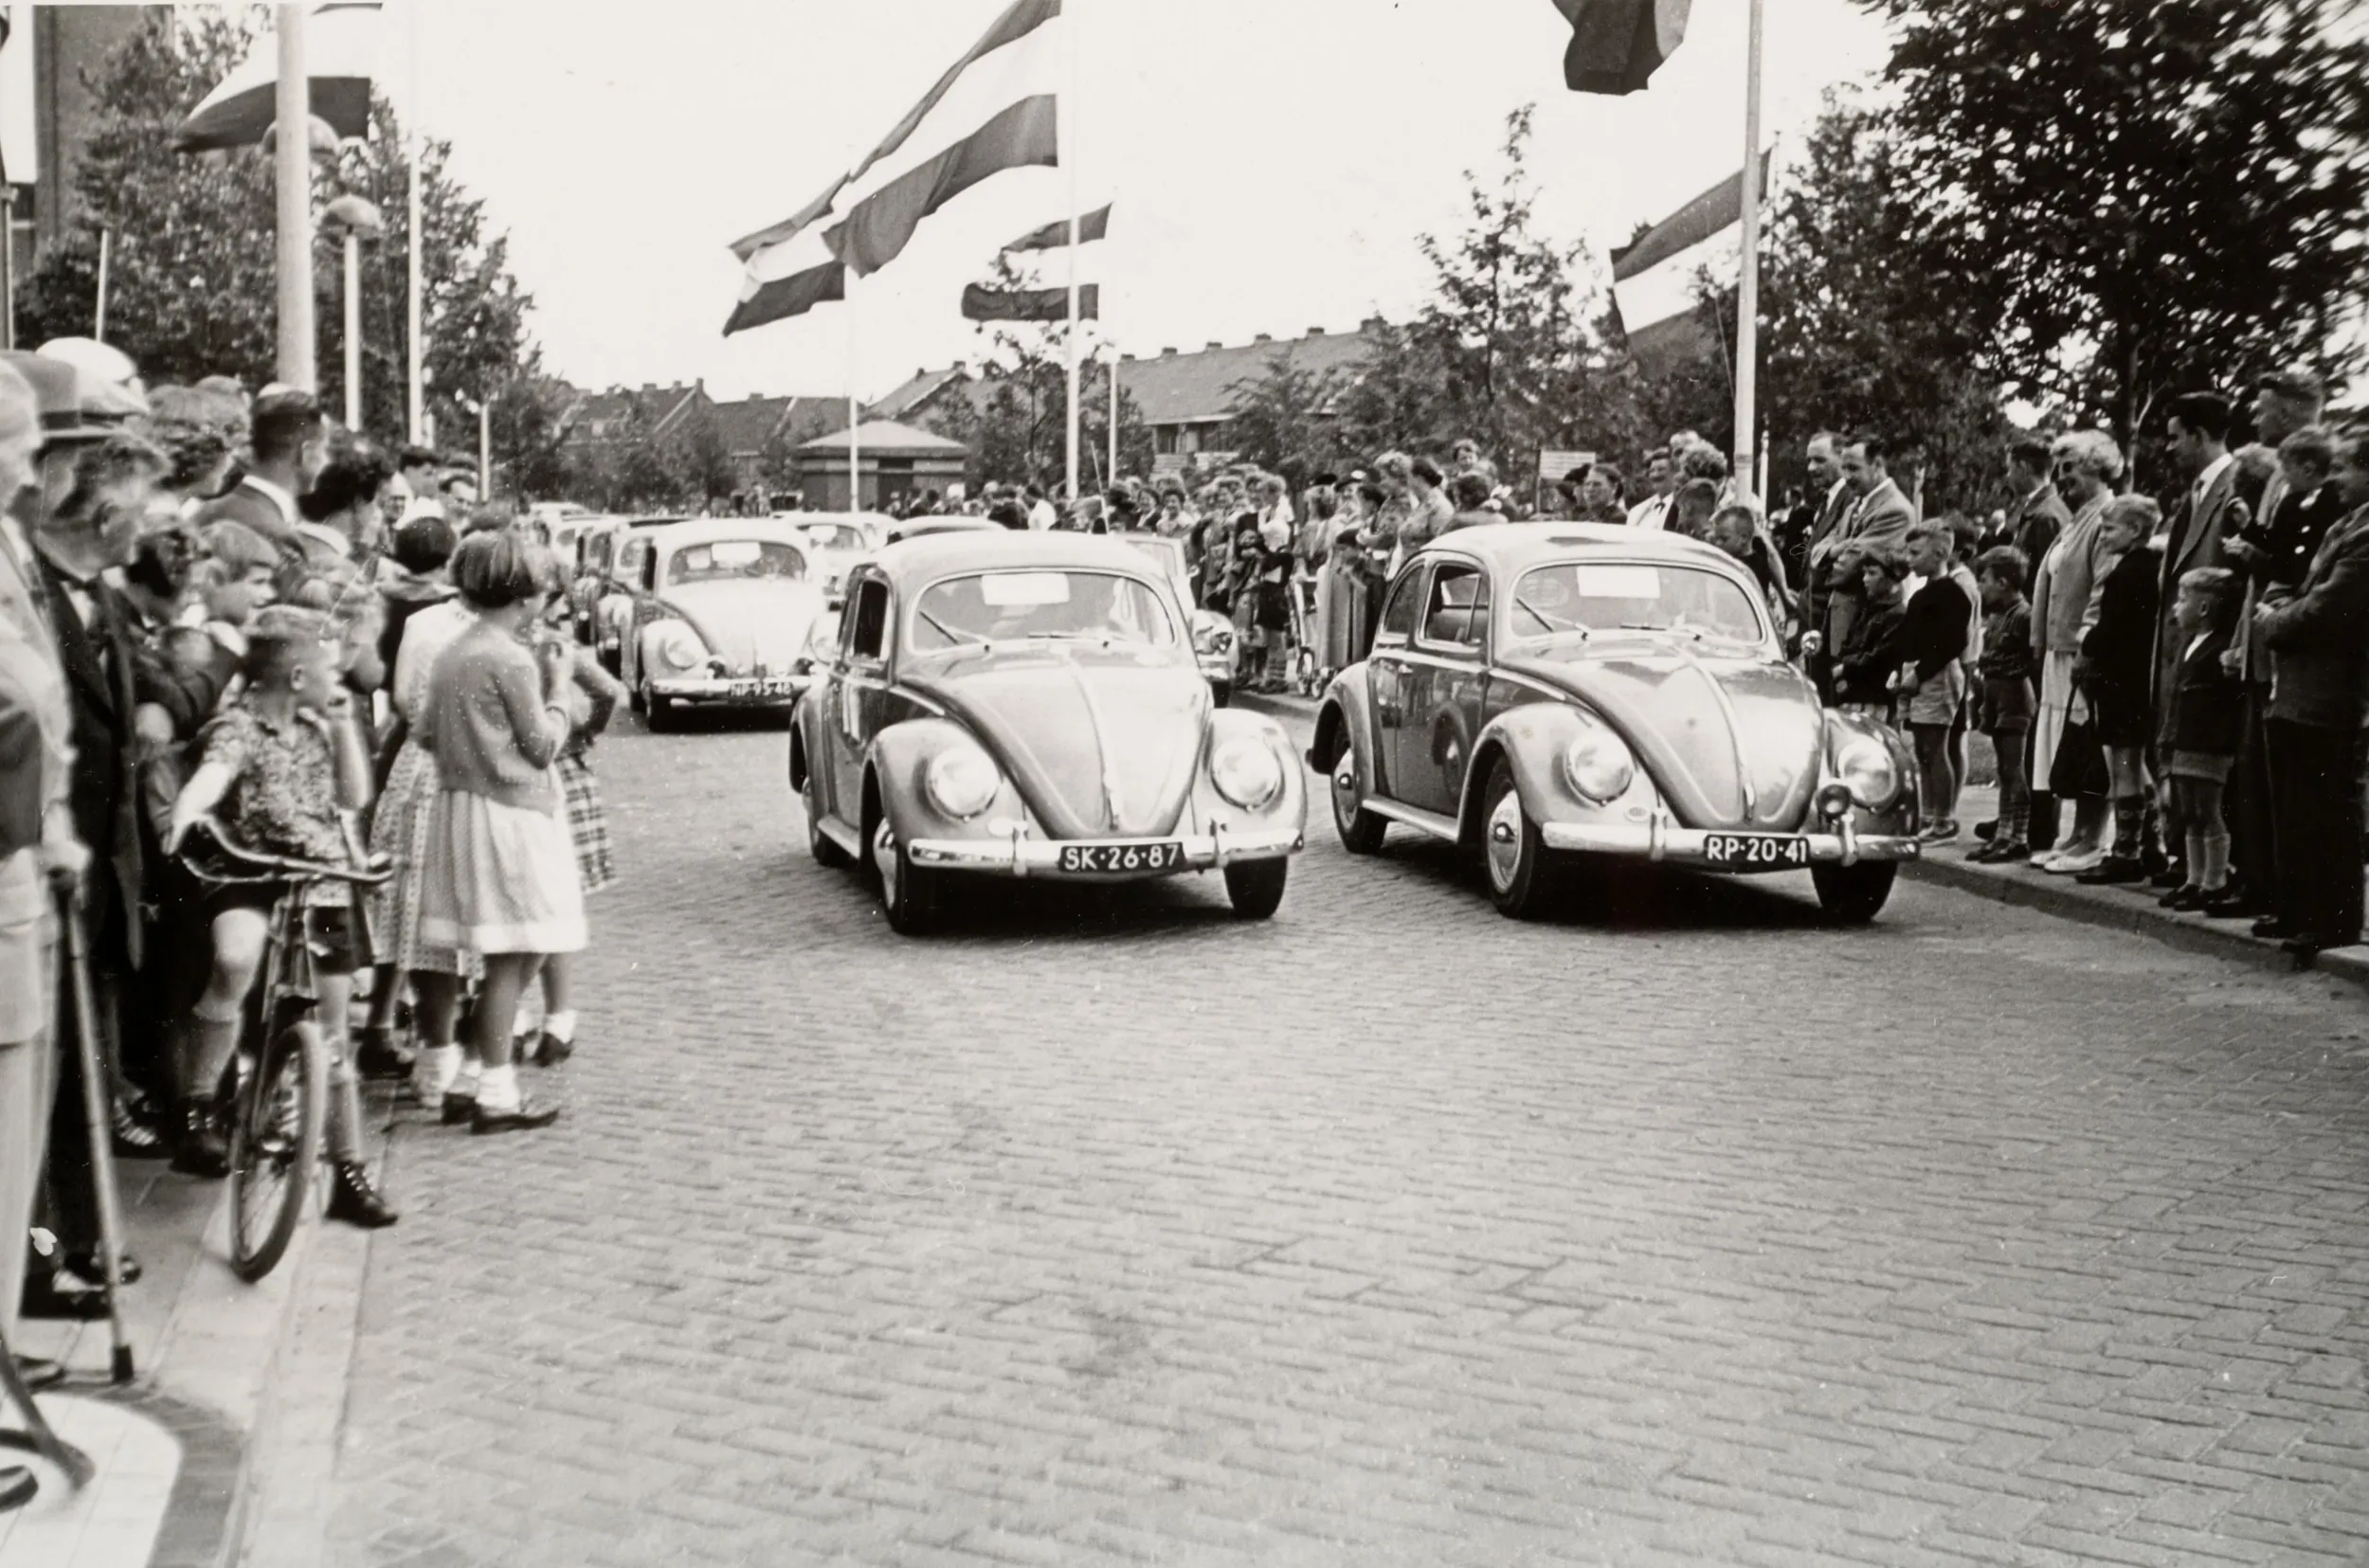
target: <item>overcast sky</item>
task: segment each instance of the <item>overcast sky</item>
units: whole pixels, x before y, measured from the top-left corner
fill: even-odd
[[[552,369],[585,386],[705,379],[713,394],[844,392],[850,378],[875,397],[918,368],[980,354],[980,339],[956,310],[961,285],[984,273],[998,243],[1064,211],[1066,173],[1024,171],[990,180],[924,225],[905,256],[859,286],[858,300],[725,339],[718,333],[740,286],[729,242],[799,208],[889,126],[996,15],[1007,0],[678,0],[666,6],[520,0],[421,0],[421,121],[455,143],[455,170],[513,237],[513,268],[538,302],[533,323]],[[1491,167],[1506,114],[1528,101],[1540,106],[1532,161],[1545,231],[1604,250],[1738,167],[1743,138],[1745,0],[1695,0],[1688,41],[1645,94],[1619,99],[1567,94],[1559,77],[1566,27],[1547,0],[1069,0],[1081,32],[1080,177],[1088,200],[1115,200],[1112,236],[1095,259],[1109,333],[1130,352],[1351,327],[1368,313],[1407,314],[1427,289],[1418,234],[1453,231],[1462,218],[1462,170]],[[1882,27],[1848,0],[1767,0],[1766,127],[1773,134],[1801,129],[1831,84],[1873,77],[1887,54]],[[406,100],[402,8],[388,8],[387,85]]]

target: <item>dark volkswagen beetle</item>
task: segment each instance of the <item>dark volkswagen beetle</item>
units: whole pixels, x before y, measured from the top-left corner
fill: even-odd
[[[1918,855],[1914,761],[1889,727],[1822,709],[1809,680],[1786,662],[1754,580],[1725,553],[1682,536],[1615,527],[1560,523],[1485,526],[1446,534],[1415,556],[1391,582],[1370,658],[1338,676],[1321,703],[1310,762],[1327,774],[1341,841],[1354,854],[1375,853],[1393,821],[1479,851],[1493,901],[1510,916],[1536,913],[1557,853],[1588,853],[1731,874],[1808,870],[1823,906],[1848,921],[1871,920],[1888,899],[1899,862]]]
[[[877,872],[890,923],[902,933],[927,929],[967,876],[992,875],[1106,883],[1219,869],[1237,912],[1260,919],[1276,910],[1306,828],[1303,774],[1280,727],[1264,715],[1215,707],[1195,659],[1188,614],[1158,563],[1109,537],[998,531],[933,534],[890,544],[850,574],[839,640],[798,705],[789,751],[789,780],[803,793],[814,856],[827,866],[863,861]]]

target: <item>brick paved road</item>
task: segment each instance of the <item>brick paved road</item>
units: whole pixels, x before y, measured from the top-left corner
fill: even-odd
[[[1442,856],[1419,846],[1352,864],[1323,824],[1273,926],[1234,925],[1216,887],[1180,886],[1099,910],[1003,895],[967,929],[921,946],[893,938],[854,879],[809,863],[775,731],[620,737],[601,752],[628,883],[600,906],[588,1051],[561,1074],[571,1115],[556,1134],[488,1141],[407,1125],[393,1159],[406,1221],[374,1246],[334,1511],[335,1561],[367,1564],[1230,1564],[2358,1562],[2369,1558],[2369,1072],[2358,1002],[2307,977],[2289,982],[1933,889],[1908,889],[1873,931],[1820,929],[1802,889],[1672,892],[1617,921],[1580,902],[1558,926],[1505,923]]]

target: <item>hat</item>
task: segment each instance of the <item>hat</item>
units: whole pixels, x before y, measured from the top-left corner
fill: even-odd
[[[34,391],[45,444],[101,440],[123,429],[128,422],[146,413],[146,400],[132,388],[101,380],[73,363],[44,354],[20,351],[0,351],[0,359],[19,371]]]
[[[2291,366],[2262,377],[2257,387],[2295,401],[2316,404],[2324,403],[2326,395],[2326,387],[2323,378],[2307,367]]]
[[[1336,485],[1339,481],[1336,476],[1329,472],[1324,472],[1316,475],[1310,482],[1312,487],[1328,487]]]

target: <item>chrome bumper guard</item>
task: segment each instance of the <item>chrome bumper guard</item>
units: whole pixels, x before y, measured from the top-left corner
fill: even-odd
[[[1707,838],[1727,836],[1727,832],[1684,828],[1657,816],[1644,825],[1546,822],[1539,824],[1544,844],[1555,851],[1643,856],[1654,863],[1691,866],[1726,873],[1741,869],[1729,864],[1710,861],[1704,851]],[[1922,846],[1914,836],[1859,834],[1846,818],[1829,831],[1784,836],[1804,838],[1812,864],[1853,865],[1863,862],[1918,859]],[[1739,830],[1755,837],[1761,830]],[[1773,868],[1752,867],[1755,872]]]
[[[1005,838],[951,839],[923,838],[911,841],[906,850],[915,863],[945,869],[1052,879],[1100,882],[1153,878],[1191,871],[1220,869],[1238,862],[1285,857],[1304,848],[1304,834],[1290,828],[1233,832],[1220,825],[1207,834],[1144,839],[1093,839],[1094,844],[1181,844],[1182,863],[1154,873],[1065,872],[1059,869],[1064,841],[1035,838],[1017,833]]]
[[[672,700],[706,702],[740,702],[757,705],[792,702],[812,683],[810,676],[668,676],[651,678],[650,689],[656,695]],[[787,680],[788,691],[769,694],[758,693],[735,694],[732,689],[737,682],[762,680]]]

